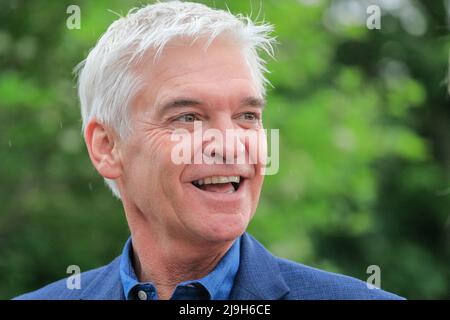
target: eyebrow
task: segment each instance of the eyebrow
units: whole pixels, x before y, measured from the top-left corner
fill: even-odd
[[[161,109],[163,111],[167,109],[179,107],[196,106],[201,104],[201,102],[196,100],[189,99],[183,98],[179,98],[171,100],[163,105]]]
[[[163,113],[169,109],[181,107],[190,107],[195,106],[202,105],[202,102],[197,100],[186,98],[177,98],[170,100],[166,103],[164,103],[160,109],[160,112]],[[266,100],[262,98],[254,97],[244,97],[240,102],[240,106],[247,106],[264,109],[266,105]]]
[[[264,108],[266,105],[266,100],[262,98],[252,97],[247,97],[243,99],[242,98],[240,105],[243,106],[249,106],[264,109]]]

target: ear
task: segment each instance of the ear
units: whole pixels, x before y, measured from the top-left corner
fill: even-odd
[[[85,140],[91,161],[96,169],[104,178],[113,179],[119,178],[122,174],[122,168],[119,149],[118,137],[112,129],[101,123],[96,119],[91,119],[87,125],[85,133]]]

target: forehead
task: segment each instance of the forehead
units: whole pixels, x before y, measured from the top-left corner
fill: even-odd
[[[259,96],[247,62],[240,46],[228,39],[215,39],[205,51],[205,41],[199,40],[192,44],[192,41],[185,40],[173,41],[166,45],[160,57],[155,60],[152,53],[148,54],[141,65],[136,70],[144,83],[143,89],[136,98],[136,104],[148,106],[157,104],[163,100],[178,95],[200,99],[240,99],[246,96]]]

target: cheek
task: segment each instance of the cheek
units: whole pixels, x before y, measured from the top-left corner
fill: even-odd
[[[136,138],[128,144],[125,154],[123,158],[124,176],[125,182],[134,192],[148,194],[149,191],[157,193],[161,191],[161,187],[174,180],[179,170],[175,164],[171,160],[172,142],[168,133],[164,130],[153,130]]]
[[[252,212],[253,215],[258,205],[259,200],[264,180],[264,176],[259,174],[258,174],[252,178],[250,189],[250,193],[249,199]]]
[[[168,159],[170,160],[170,155],[172,144],[170,137],[170,130],[155,129],[144,131],[144,132],[134,140],[132,149],[130,153],[140,165],[145,165],[149,168],[157,169],[159,167],[166,164]]]
[[[264,176],[259,174],[253,178],[254,182],[253,180],[252,196],[254,197],[254,200],[257,200],[259,197],[262,187],[262,185],[264,180]]]
[[[247,163],[254,165],[257,170],[258,175],[261,171],[260,168],[266,164],[268,155],[267,151],[267,138],[264,129],[258,129],[254,130],[253,129],[249,130],[240,130],[236,131],[239,138],[239,144],[236,148],[236,153],[242,156],[242,152],[245,150],[246,155]]]

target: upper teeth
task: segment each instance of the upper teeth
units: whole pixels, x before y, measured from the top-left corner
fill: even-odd
[[[239,183],[240,181],[240,176],[213,176],[202,179],[200,179],[193,182],[199,185],[207,184],[226,183],[232,182]]]

